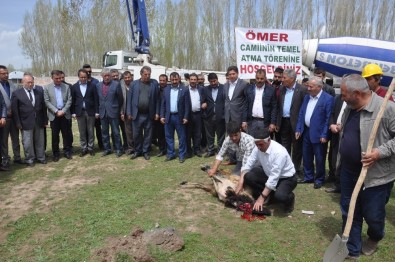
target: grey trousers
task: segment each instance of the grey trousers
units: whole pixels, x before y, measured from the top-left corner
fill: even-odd
[[[89,116],[87,112],[84,109],[81,116],[77,117],[78,129],[79,129],[81,150],[86,151],[92,151],[94,146],[94,135],[95,117],[93,116]]]
[[[44,128],[36,123],[34,129],[32,130],[23,130],[21,131],[22,135],[22,142],[24,150],[25,156],[25,162],[28,163],[33,163],[35,159],[36,158],[41,161],[45,160],[45,147],[44,132]]]
[[[16,127],[11,118],[7,118],[6,120],[6,124],[2,129],[3,135],[1,143],[2,143],[1,151],[2,161],[4,163],[8,163],[11,158],[8,153],[8,140],[10,135],[11,137],[12,147],[14,156],[14,160],[19,160],[21,159],[20,152],[19,135],[19,131]]]

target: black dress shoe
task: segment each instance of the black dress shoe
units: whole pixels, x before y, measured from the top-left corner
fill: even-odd
[[[93,150],[88,150],[88,153],[92,156],[96,155],[95,154]]]
[[[43,164],[47,164],[47,161],[45,160],[37,160],[38,163]]]
[[[192,153],[187,153],[185,157],[186,158],[192,158]]]
[[[10,171],[10,167],[8,166],[0,165],[0,171]]]
[[[30,162],[25,164],[27,165],[25,166],[30,167],[34,167],[35,166],[34,162]]]
[[[213,152],[209,152],[203,157],[208,158],[215,155],[215,153]]]
[[[202,155],[200,151],[196,151],[195,154],[196,156],[201,157],[202,157]]]
[[[123,152],[122,151],[118,151],[117,153],[116,151],[116,157],[118,158],[122,156],[123,154]]]
[[[132,154],[130,158],[131,160],[132,158],[132,160],[137,158],[138,157],[142,155],[140,154],[135,152],[135,153]]]
[[[150,157],[149,153],[144,153],[143,155],[145,160],[149,160],[150,158]]]
[[[72,159],[72,154],[70,153],[65,153],[64,156],[68,159]]]
[[[59,160],[59,156],[53,156],[53,162],[58,162]]]
[[[328,193],[339,193],[341,192],[340,188],[335,186],[335,187],[325,189],[325,192]]]
[[[156,157],[161,157],[167,154],[165,152],[161,152],[157,154]]]
[[[24,162],[22,159],[18,159],[13,161],[14,163],[15,165],[15,163],[20,164],[25,164],[25,160]]]
[[[82,150],[79,155],[81,157],[85,156],[88,152],[86,151],[88,150]]]
[[[185,159],[181,158],[179,160],[180,163],[184,163],[185,161]]]
[[[103,152],[101,156],[103,157],[108,155],[112,153],[111,152],[110,150],[107,150]]]
[[[172,157],[166,157],[165,161],[164,159],[165,162],[173,160],[177,157],[174,156]]]
[[[314,189],[318,189],[322,187],[322,184],[318,183],[314,183]]]

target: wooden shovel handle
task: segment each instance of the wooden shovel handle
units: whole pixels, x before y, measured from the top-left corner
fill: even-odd
[[[349,206],[348,215],[345,227],[343,234],[344,237],[348,238],[351,228],[354,215],[355,207],[357,198],[367,173],[368,167],[363,167],[360,174],[357,182],[353,191]],[[366,153],[370,153],[372,150],[374,142],[376,137],[377,131],[381,121],[383,115],[386,108],[387,103],[389,99],[392,94],[395,87],[395,78],[393,78],[391,83],[384,98],[384,100],[380,107],[379,111],[376,118],[370,135],[367,147]]]

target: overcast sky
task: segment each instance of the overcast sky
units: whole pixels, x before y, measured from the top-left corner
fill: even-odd
[[[22,28],[24,15],[33,8],[36,1],[32,0],[5,0],[1,2],[0,29],[0,64],[7,66],[11,64],[17,69],[27,68],[31,68],[31,61],[23,56],[22,51],[18,44],[18,39]]]

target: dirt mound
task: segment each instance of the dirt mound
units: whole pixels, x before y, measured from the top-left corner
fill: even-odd
[[[139,229],[134,230],[130,235],[122,237],[112,237],[107,239],[104,247],[98,250],[94,251],[91,261],[96,261],[109,262],[116,261],[117,256],[121,254],[125,254],[131,257],[134,261],[143,262],[148,262],[155,261],[150,255],[147,248],[151,245],[159,247],[166,251],[173,252],[183,249],[184,243],[182,238],[176,234],[175,229],[171,228],[161,229],[158,228],[153,230],[145,232],[143,230]]]

